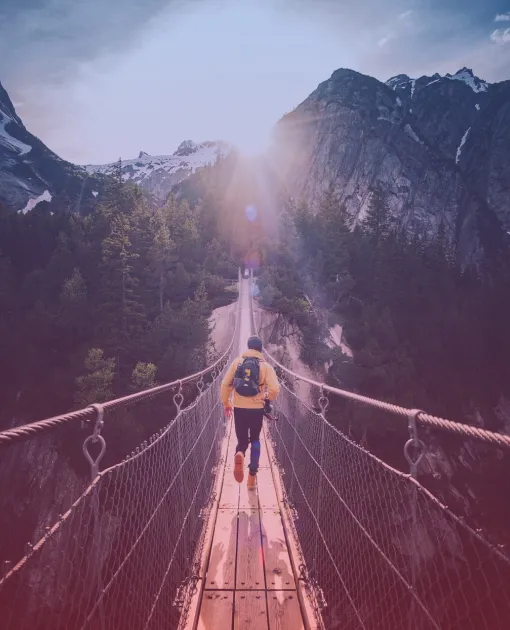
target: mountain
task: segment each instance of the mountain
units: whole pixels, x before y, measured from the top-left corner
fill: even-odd
[[[7,92],[0,83],[0,204],[9,211],[28,212],[43,201],[51,202],[52,210],[66,209],[86,213],[94,209],[103,186],[104,175],[111,171],[116,164],[77,166],[61,159],[26,129],[15,109]],[[172,155],[152,156],[142,150],[137,159],[122,162],[123,178],[138,184],[158,201],[165,201],[172,189],[197,170],[215,162],[219,156],[224,157],[231,152],[232,146],[220,141],[197,144],[189,140],[182,143]]]
[[[218,158],[227,156],[233,150],[227,143],[218,141],[209,141],[198,144],[188,140],[181,143],[175,152],[171,155],[153,156],[141,151],[137,159],[122,161],[122,172],[124,180],[134,182],[154,196],[159,202],[164,202],[174,187],[199,169],[214,163]],[[103,165],[86,165],[86,170],[90,173],[110,173],[115,163]]]
[[[402,226],[412,231],[434,233],[442,222],[464,257],[478,256],[479,249],[487,245],[489,239],[501,237],[501,226],[510,231],[510,207],[507,200],[510,187],[510,81],[491,85],[474,76],[471,70],[464,68],[453,75],[412,78],[400,74],[385,83],[348,69],[338,69],[292,112],[283,117],[277,125],[272,159],[291,196],[302,197],[315,207],[331,183],[355,221],[362,220],[373,188],[378,185],[386,192],[390,208]]]
[[[8,211],[28,212],[42,201],[52,202],[52,209],[67,208],[71,207],[77,211],[86,212],[95,206],[95,196],[101,188],[101,177],[90,177],[85,170],[61,159],[26,129],[18,115],[5,89],[0,83],[0,204]]]

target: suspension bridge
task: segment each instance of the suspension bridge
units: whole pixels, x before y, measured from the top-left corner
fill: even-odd
[[[0,621],[1,630],[224,630],[400,630],[498,630],[510,627],[510,560],[506,550],[492,543],[425,489],[419,482],[420,467],[426,454],[425,434],[432,429],[493,448],[494,457],[509,452],[510,437],[375,400],[299,376],[266,353],[283,382],[276,408],[277,420],[265,423],[257,492],[233,482],[232,472],[235,438],[231,420],[225,419],[219,397],[219,383],[231,360],[245,348],[247,337],[257,329],[250,279],[240,279],[237,313],[230,321],[233,334],[228,350],[205,370],[181,380],[64,415],[0,432],[0,465],[3,496],[12,493],[12,539],[1,544]],[[327,420],[331,400],[339,398],[364,406],[396,416],[408,427],[409,439],[402,444],[410,474],[392,468],[344,435]],[[32,518],[30,539],[24,539],[23,516],[27,501],[15,479],[26,476],[21,488],[34,496],[51,494],[53,507],[42,519]],[[108,461],[128,428],[148,431],[155,417],[162,425],[130,452]],[[20,462],[45,462],[36,470],[21,470]],[[310,388],[307,396],[299,396],[299,382]],[[56,479],[57,471],[69,471]]]

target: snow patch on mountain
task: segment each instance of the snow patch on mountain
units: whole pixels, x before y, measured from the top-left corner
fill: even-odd
[[[15,152],[19,155],[24,155],[28,153],[32,150],[31,146],[24,143],[11,136],[6,130],[7,124],[14,122],[11,117],[0,110],[0,114],[1,118],[0,123],[0,144],[6,148]]]
[[[31,198],[23,209],[18,212],[25,214],[34,209],[40,202],[44,201],[51,202],[52,200],[52,196],[48,190],[45,190],[41,195],[35,198]]]
[[[411,95],[411,99],[413,98],[417,82],[425,80],[429,81],[423,86],[426,87],[445,80],[459,81],[464,83],[476,93],[487,92],[489,84],[475,76],[471,70],[467,68],[462,68],[453,75],[448,73],[444,76],[436,74],[431,77],[424,76],[419,78],[411,78],[406,75],[398,75],[386,81],[386,85],[394,90],[406,90],[410,85]]]
[[[456,164],[458,164],[460,160],[462,149],[464,146],[467,140],[470,130],[471,132],[471,127],[469,127],[462,137],[461,141],[456,153]]]
[[[461,81],[470,87],[475,93],[486,92],[488,88],[488,83],[479,79],[479,78],[475,76],[471,70],[467,68],[463,68],[453,75],[446,75],[447,79]]]
[[[405,128],[406,133],[415,141],[421,144],[423,144],[423,143],[412,128],[410,124],[406,124],[404,130]]]

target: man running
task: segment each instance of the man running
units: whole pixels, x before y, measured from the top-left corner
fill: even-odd
[[[270,411],[270,403],[277,398],[280,388],[276,374],[272,366],[265,361],[262,352],[262,341],[258,336],[253,336],[248,339],[248,351],[244,353],[232,363],[221,384],[221,401],[224,406],[225,414],[229,416],[233,408],[237,443],[234,461],[234,477],[238,483],[242,483],[244,476],[244,460],[248,444],[251,443],[249,471],[247,486],[251,489],[256,488],[256,475],[258,471],[260,455],[260,443],[259,439],[262,426],[264,412]],[[233,392],[233,400],[231,404],[231,396]]]

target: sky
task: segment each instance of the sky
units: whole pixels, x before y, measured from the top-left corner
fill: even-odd
[[[27,128],[64,159],[81,164],[99,164],[136,157],[141,149],[153,155],[172,153],[183,140],[227,140],[248,154],[256,154],[268,145],[274,123],[301,102],[338,67],[351,68],[383,80],[402,72],[416,77],[426,74],[454,72],[465,65],[489,82],[510,79],[510,0],[237,0],[0,0],[0,80],[10,95]]]

